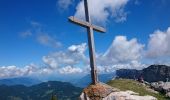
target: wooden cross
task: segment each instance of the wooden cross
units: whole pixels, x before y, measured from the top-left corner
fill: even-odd
[[[74,17],[73,16],[69,17],[69,21],[70,21],[83,27],[87,28],[88,38],[88,42],[89,52],[90,60],[91,74],[92,84],[94,84],[94,85],[98,83],[97,69],[96,67],[95,52],[94,38],[93,34],[93,30],[104,33],[105,32],[107,31],[103,28],[99,26],[93,25],[91,22],[89,11],[88,6],[88,2],[89,1],[85,0],[84,1],[85,15],[86,21],[83,21],[78,19]]]

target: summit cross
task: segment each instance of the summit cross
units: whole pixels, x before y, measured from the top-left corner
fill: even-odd
[[[69,21],[71,21],[71,22],[79,25],[83,27],[87,28],[88,42],[89,52],[90,60],[91,74],[92,84],[95,85],[98,83],[97,69],[96,65],[95,52],[95,48],[94,39],[93,30],[104,33],[105,32],[107,31],[103,28],[99,26],[93,25],[91,22],[89,10],[88,5],[88,0],[84,0],[85,16],[86,21],[83,21],[78,19],[74,17],[73,16],[69,17]]]

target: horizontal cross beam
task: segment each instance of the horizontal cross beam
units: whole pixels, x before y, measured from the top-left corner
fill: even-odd
[[[72,16],[70,18],[69,16],[69,21],[70,21],[83,27],[91,27],[96,31],[100,32],[105,33],[106,31],[103,27],[97,26],[85,21],[80,20]]]

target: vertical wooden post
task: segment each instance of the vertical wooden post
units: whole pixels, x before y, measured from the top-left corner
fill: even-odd
[[[88,37],[88,42],[89,50],[90,62],[91,72],[92,84],[96,84],[98,82],[97,75],[96,61],[95,58],[95,48],[94,41],[93,28],[91,27],[87,27]],[[86,0],[84,0],[85,13],[85,17],[87,22],[91,23],[90,15],[88,7],[88,1]]]

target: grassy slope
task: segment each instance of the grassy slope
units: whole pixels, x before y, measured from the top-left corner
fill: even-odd
[[[117,80],[112,80],[107,83],[107,84],[111,86],[119,89],[123,91],[128,90],[129,90],[139,93],[139,95],[143,96],[144,95],[150,95],[155,97],[159,100],[170,100],[170,99],[165,97],[164,95],[160,94],[153,93],[148,90],[147,91],[147,87],[142,85],[137,82],[133,80],[125,79],[115,79]]]

